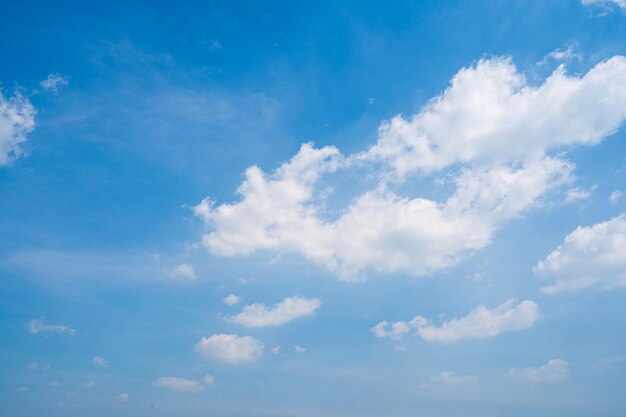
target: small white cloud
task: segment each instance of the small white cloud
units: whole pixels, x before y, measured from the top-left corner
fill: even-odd
[[[27,97],[24,97],[21,93],[16,92],[13,97],[5,98],[0,89],[0,166],[6,165],[21,156],[22,153],[21,144],[26,141],[27,135],[33,131],[35,127],[35,109]]]
[[[606,358],[602,358],[593,365],[593,369],[598,370],[604,369],[611,368],[626,362],[626,355],[621,355],[623,356],[618,356]]]
[[[481,305],[474,309],[466,316],[445,321],[440,325],[434,325],[427,319],[421,316],[416,316],[410,322],[400,321],[392,323],[384,321],[374,326],[371,330],[377,337],[399,340],[412,332],[427,341],[449,343],[461,340],[483,339],[495,336],[504,332],[521,330],[530,327],[539,318],[538,306],[535,302],[527,300],[517,303],[516,299],[511,299],[491,310]]]
[[[626,212],[608,221],[585,227],[580,226],[564,238],[564,242],[555,249],[543,260],[536,265],[533,270],[536,275],[554,278],[555,282],[552,286],[543,287],[542,292],[550,294],[570,290],[575,290],[592,286],[597,286],[605,290],[626,286],[626,230]]]
[[[40,85],[44,90],[56,92],[60,88],[68,85],[69,81],[67,77],[57,73],[53,74],[49,74],[46,79],[45,79],[40,82]]]
[[[271,349],[271,353],[276,355],[280,353],[280,346],[276,345],[278,346],[276,346]]]
[[[450,371],[444,371],[439,374],[429,377],[429,381],[432,385],[434,383],[452,386],[465,384],[476,381],[478,380],[478,376],[472,375],[458,375],[454,372]],[[430,387],[430,384],[424,384],[429,387]]]
[[[29,364],[28,364],[27,368],[31,370],[37,369],[38,368],[38,364],[34,362]]]
[[[129,398],[128,394],[126,393],[121,393],[116,397],[119,401],[124,403],[128,402]]]
[[[216,360],[233,364],[245,362],[253,362],[259,359],[262,355],[264,346],[262,342],[250,336],[240,336],[233,334],[217,334],[207,338],[203,337],[194,349],[206,359]]]
[[[229,295],[223,299],[224,304],[231,306],[235,305],[241,302],[241,297],[237,296],[233,294],[231,294]]]
[[[195,280],[197,279],[194,267],[186,262],[175,267],[172,271],[172,277],[179,278],[189,280]]]
[[[623,192],[618,190],[616,190],[611,193],[608,199],[611,204],[616,204],[623,196]]]
[[[71,335],[75,335],[76,333],[75,329],[64,325],[50,325],[44,323],[44,316],[36,319],[31,320],[28,325],[28,329],[29,333],[35,334],[43,332],[52,332],[63,333]]]
[[[105,368],[109,366],[109,362],[103,358],[98,356],[94,356],[92,359],[92,363],[99,367]]]
[[[589,199],[597,187],[597,184],[587,189],[579,188],[574,188],[567,190],[565,198],[565,203],[570,204],[579,201]]]
[[[227,320],[233,322],[249,327],[254,327],[277,326],[285,324],[290,321],[300,318],[312,316],[321,305],[321,301],[317,298],[309,299],[297,296],[286,298],[280,302],[269,308],[262,304],[253,304],[244,306],[239,314],[234,316],[228,317]]]
[[[307,349],[299,345],[295,345],[294,347],[294,351],[297,353],[302,353],[306,351]]]
[[[85,382],[84,385],[85,388],[91,388],[95,386],[96,384],[96,382],[92,380]]]
[[[181,392],[198,392],[204,389],[197,381],[193,380],[188,380],[183,378],[175,377],[160,377],[152,384],[159,387],[167,388],[174,391]]]
[[[542,382],[555,383],[567,377],[569,373],[569,367],[567,362],[561,359],[551,359],[545,364],[535,368],[526,368],[522,370],[510,369],[504,376],[514,381],[531,382]]]
[[[207,385],[213,385],[215,381],[215,377],[211,375],[208,374],[203,377],[203,382]]]
[[[551,58],[557,61],[569,61],[575,59],[579,61],[582,60],[582,54],[575,51],[578,47],[578,43],[571,43],[567,45],[566,49],[556,49],[550,52],[547,57]]]

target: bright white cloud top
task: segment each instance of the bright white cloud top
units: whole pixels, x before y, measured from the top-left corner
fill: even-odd
[[[193,208],[195,214],[204,219],[208,230],[203,237],[203,244],[213,254],[223,256],[247,255],[259,250],[301,254],[345,280],[355,280],[368,271],[384,274],[398,272],[422,276],[455,264],[469,254],[489,244],[498,228],[536,205],[549,191],[572,181],[574,166],[557,153],[576,146],[597,144],[617,130],[626,117],[626,57],[617,56],[598,64],[582,77],[568,75],[562,65],[538,87],[530,85],[509,58],[485,59],[470,67],[461,69],[453,78],[449,88],[433,99],[418,113],[408,118],[397,116],[381,125],[377,143],[366,151],[345,157],[333,146],[315,149],[312,144],[304,144],[296,155],[269,175],[254,166],[247,169],[244,182],[238,187],[239,201],[218,205],[208,198]],[[381,180],[376,187],[358,196],[333,220],[324,216],[323,205],[324,191],[316,188],[317,181],[326,174],[348,169],[367,169]],[[414,175],[451,177],[455,189],[441,201],[395,194],[393,189]]]
[[[578,228],[564,238],[564,242],[553,251],[543,260],[538,263],[534,269],[535,274],[555,279],[555,284],[542,288],[545,293],[554,293],[594,286],[607,290],[613,288],[626,286],[626,214],[622,213],[618,217],[590,226]]]
[[[521,370],[517,370],[512,367],[505,376],[512,380],[524,382],[539,382],[556,383],[566,378],[569,374],[569,365],[564,359],[551,359],[546,363],[535,368],[526,368]]]
[[[8,164],[19,157],[22,153],[20,146],[26,139],[28,134],[34,130],[35,126],[35,109],[27,97],[18,92],[15,93],[13,97],[4,97],[0,90],[0,166]]]
[[[227,318],[227,320],[236,323],[249,327],[279,326],[300,318],[313,316],[321,305],[321,301],[316,298],[309,299],[297,296],[292,296],[285,299],[269,308],[262,304],[257,303],[244,306],[239,314]]]
[[[253,362],[257,360],[262,356],[264,347],[262,342],[250,336],[240,336],[233,334],[218,334],[207,337],[203,337],[195,347],[195,350],[208,360],[215,360],[232,364],[247,362]]]
[[[167,388],[174,391],[179,392],[201,392],[204,388],[201,384],[194,380],[188,380],[183,378],[175,377],[160,377],[152,384],[159,387]]]
[[[46,324],[44,321],[44,316],[36,319],[31,320],[28,325],[28,329],[29,333],[35,334],[40,333],[63,333],[71,335],[76,335],[76,330],[68,326],[64,325],[56,325]]]
[[[439,325],[435,325],[429,320],[421,316],[416,316],[410,322],[400,321],[392,323],[384,321],[377,324],[371,330],[378,338],[389,338],[400,341],[404,336],[414,333],[426,341],[449,343],[465,340],[484,339],[496,336],[501,333],[521,330],[531,327],[539,317],[539,309],[537,303],[527,300],[519,303],[514,298],[491,310],[482,305],[475,308],[466,316],[449,320]]]

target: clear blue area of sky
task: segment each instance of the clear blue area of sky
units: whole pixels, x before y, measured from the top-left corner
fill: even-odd
[[[613,55],[626,55],[626,12],[597,13],[574,0],[423,1],[344,1],[62,2],[0,1],[0,84],[6,96],[23,88],[37,110],[36,127],[23,145],[26,155],[0,170],[0,415],[14,417],[53,416],[314,416],[615,417],[626,415],[626,364],[601,371],[592,367],[599,359],[626,355],[626,306],[623,290],[543,295],[531,269],[578,226],[599,223],[626,210],[624,201],[609,205],[607,196],[626,185],[626,133],[621,130],[598,146],[574,149],[567,158],[576,163],[577,187],[599,185],[589,200],[567,206],[553,200],[502,227],[490,245],[454,267],[421,279],[397,273],[348,284],[300,256],[262,253],[225,259],[193,246],[200,241],[204,226],[189,210],[207,196],[219,202],[234,201],[244,170],[254,164],[269,172],[294,155],[303,142],[336,146],[347,155],[374,144],[380,123],[400,113],[410,116],[447,87],[453,74],[483,57],[510,56],[532,85],[540,84],[558,63],[543,60],[551,51],[573,45],[583,58],[567,63],[568,73],[580,74]],[[416,315],[460,317],[481,303],[493,308],[509,298],[537,300],[542,318],[531,328],[488,339],[439,346],[414,337],[402,351],[373,336],[369,329],[381,320],[406,320]],[[222,319],[241,307],[223,305],[222,298],[231,293],[269,305],[295,294],[323,300],[318,315],[275,328],[246,329]],[[201,337],[219,333],[249,334],[263,341],[267,350],[258,362],[236,366],[204,361],[193,348]],[[538,366],[553,358],[567,359],[571,376],[557,384],[519,384],[502,378],[509,369]],[[215,375],[215,384],[199,393],[176,393],[152,385],[158,377],[172,375],[199,380],[206,374]],[[419,388],[442,370],[481,377],[463,386]],[[50,323],[71,325],[78,334],[29,334],[28,321],[43,316]],[[70,83],[56,92],[34,91],[51,72],[65,75]],[[197,281],[173,280],[168,271],[184,262],[195,265]],[[432,197],[432,187],[419,183],[409,193]],[[111,366],[101,369],[90,362],[95,355],[106,358]],[[348,193],[333,200],[339,210],[353,196]],[[276,344],[282,347],[278,356],[268,352]],[[293,345],[305,346],[306,352],[294,353]],[[115,398],[127,392],[128,403]],[[484,280],[467,278],[481,272]]]

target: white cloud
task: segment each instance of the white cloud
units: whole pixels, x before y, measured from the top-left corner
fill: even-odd
[[[534,267],[534,274],[555,279],[555,284],[542,288],[545,293],[555,293],[568,290],[574,290],[592,286],[597,286],[603,289],[608,289],[626,286],[626,231],[626,214],[624,213],[619,216],[604,222],[586,227],[581,226],[565,237],[564,242]]]
[[[105,368],[109,366],[109,362],[103,358],[98,356],[94,356],[92,359],[92,363],[99,367]]]
[[[297,296],[292,296],[285,299],[269,308],[262,304],[257,303],[244,306],[239,314],[234,316],[228,317],[227,320],[233,322],[249,327],[279,326],[296,319],[306,317],[313,316],[318,308],[321,306],[321,302],[318,298],[309,299]]]
[[[575,59],[579,61],[582,60],[582,54],[575,51],[578,46],[578,43],[571,43],[567,45],[566,49],[556,49],[550,52],[547,57],[551,58],[557,61],[567,61]]]
[[[626,116],[626,72],[626,58],[618,56],[597,65],[583,76],[569,76],[562,65],[540,86],[531,86],[508,58],[481,60],[476,65],[460,70],[454,77],[449,88],[429,102],[420,112],[408,118],[397,116],[380,126],[378,142],[366,151],[344,157],[332,145],[317,149],[305,143],[294,157],[269,175],[256,167],[247,168],[243,182],[238,189],[239,201],[219,205],[207,198],[194,207],[194,213],[205,221],[208,230],[203,237],[203,244],[213,254],[223,256],[247,255],[259,250],[300,254],[346,280],[359,279],[367,270],[382,274],[397,272],[420,276],[451,266],[490,243],[495,233],[502,225],[538,205],[542,196],[573,179],[574,165],[554,154],[575,146],[596,144],[619,128]],[[324,210],[325,191],[316,188],[319,179],[327,174],[356,167],[380,178],[380,183],[374,188],[356,197],[335,217]],[[440,201],[399,195],[393,190],[412,174],[430,178],[435,175],[451,179],[455,189]]]
[[[432,384],[440,384],[450,386],[455,386],[469,383],[474,382],[478,380],[478,376],[472,375],[458,375],[452,371],[444,371],[439,374],[429,377],[429,383],[421,385],[421,388],[430,388]]]
[[[275,347],[271,348],[271,353],[274,354],[279,354],[280,352],[280,346],[273,346]]]
[[[215,377],[211,375],[208,374],[203,377],[203,382],[207,385],[213,385],[215,381]]]
[[[28,331],[33,334],[44,332],[54,332],[63,333],[71,335],[75,335],[76,333],[75,329],[72,328],[65,325],[50,325],[44,323],[44,316],[36,319],[31,320],[28,325]]]
[[[593,369],[598,370],[610,368],[614,367],[618,365],[626,362],[626,354],[621,356],[617,356],[613,357],[603,358],[598,361],[593,365]]]
[[[262,355],[264,346],[262,342],[250,336],[240,336],[232,334],[217,334],[207,338],[203,337],[194,349],[201,354],[206,359],[216,360],[233,364],[244,362],[252,362],[258,360]]]
[[[174,391],[181,392],[197,392],[201,391],[205,388],[195,380],[189,380],[181,378],[175,377],[160,377],[152,384],[156,386],[170,389]]]
[[[582,4],[586,6],[598,6],[606,9],[611,6],[616,6],[623,10],[626,10],[626,0],[581,0]]]
[[[227,306],[232,306],[241,302],[241,297],[237,296],[233,294],[231,294],[229,295],[223,299],[224,304],[229,305]]]
[[[174,268],[172,271],[172,276],[183,279],[191,280],[195,280],[197,279],[195,271],[195,268],[191,265],[187,263],[182,263]]]
[[[623,196],[623,192],[618,190],[616,190],[611,193],[609,197],[609,202],[612,204],[616,204]]]
[[[295,345],[294,347],[294,351],[297,353],[301,353],[306,352],[307,349],[299,345]]]
[[[569,373],[569,367],[567,362],[561,359],[550,359],[547,363],[535,368],[526,368],[522,370],[511,369],[504,375],[508,378],[516,381],[535,382],[542,382],[555,383],[567,377]]]
[[[27,368],[31,370],[33,370],[38,368],[38,364],[33,362],[33,363],[28,364]]]
[[[597,188],[597,185],[595,185],[587,189],[581,188],[573,188],[566,191],[565,200],[564,200],[566,204],[570,204],[579,201],[585,200],[590,198],[593,193]]]
[[[67,77],[57,73],[49,74],[46,79],[42,80],[40,83],[40,85],[44,90],[56,92],[60,88],[68,85],[69,81]]]
[[[19,92],[16,92],[13,97],[5,98],[0,90],[0,166],[8,164],[19,157],[22,153],[20,146],[26,139],[27,135],[35,129],[35,116],[36,112],[30,101]]]
[[[402,321],[391,323],[384,321],[374,326],[371,330],[378,338],[390,338],[398,341],[412,332],[427,341],[449,343],[461,340],[483,339],[496,336],[501,333],[526,329],[534,324],[539,315],[537,304],[528,300],[518,303],[514,298],[491,310],[481,305],[472,310],[469,314],[461,318],[457,318],[446,321],[439,325],[432,324],[431,321],[421,316],[417,316],[409,322]]]
[[[124,403],[128,402],[129,398],[128,394],[126,393],[121,393],[116,397],[119,401]]]

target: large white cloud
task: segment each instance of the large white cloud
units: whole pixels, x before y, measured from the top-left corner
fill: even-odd
[[[315,149],[312,144],[305,144],[295,156],[268,175],[256,167],[249,168],[238,190],[240,201],[219,205],[207,198],[194,208],[195,214],[204,219],[208,229],[202,241],[211,253],[223,256],[246,255],[258,250],[301,254],[344,279],[357,279],[369,270],[379,273],[404,272],[418,277],[452,265],[488,244],[499,227],[535,205],[549,191],[572,180],[574,165],[553,154],[576,145],[594,145],[617,130],[626,116],[626,58],[617,56],[596,66],[582,77],[567,75],[562,65],[540,86],[530,86],[509,59],[501,58],[480,61],[474,66],[462,69],[453,78],[450,87],[417,114],[407,119],[399,115],[380,126],[378,142],[366,151],[345,157],[333,146]],[[334,218],[324,211],[324,191],[316,188],[319,177],[332,172],[358,167],[381,179],[376,187],[356,197]],[[401,196],[394,191],[410,175],[451,178],[455,189],[441,200]]]
[[[227,320],[249,327],[279,326],[293,320],[304,317],[313,316],[317,310],[321,305],[321,301],[316,298],[309,299],[297,296],[286,298],[280,302],[269,308],[262,304],[257,303],[244,306],[239,314],[229,317]]]
[[[565,360],[559,359],[551,359],[546,363],[535,368],[526,368],[521,370],[517,370],[512,367],[505,376],[510,379],[517,381],[534,382],[543,382],[554,383],[566,378],[569,374],[569,365]]]
[[[475,308],[466,316],[449,320],[437,325],[422,316],[416,316],[410,322],[402,321],[391,323],[384,321],[374,326],[371,330],[377,337],[399,340],[405,336],[414,333],[426,341],[449,343],[462,340],[483,339],[495,336],[501,333],[526,329],[534,324],[539,315],[537,303],[528,300],[518,303],[514,298],[491,310],[482,305]]]
[[[233,364],[245,362],[252,362],[258,360],[262,355],[264,346],[262,342],[250,336],[240,336],[232,334],[218,334],[207,337],[203,337],[194,349],[201,354],[205,359],[216,360]]]
[[[0,91],[0,166],[6,165],[20,156],[22,152],[20,144],[25,141],[27,136],[35,128],[35,109],[28,99],[18,92],[12,97],[7,98],[3,96],[2,91]]]
[[[597,286],[603,289],[608,289],[626,286],[626,212],[617,217],[591,226],[578,228],[564,238],[564,242],[553,251],[543,260],[538,263],[534,269],[535,274],[555,279],[555,284],[542,288],[545,293],[553,293],[593,286]]]

